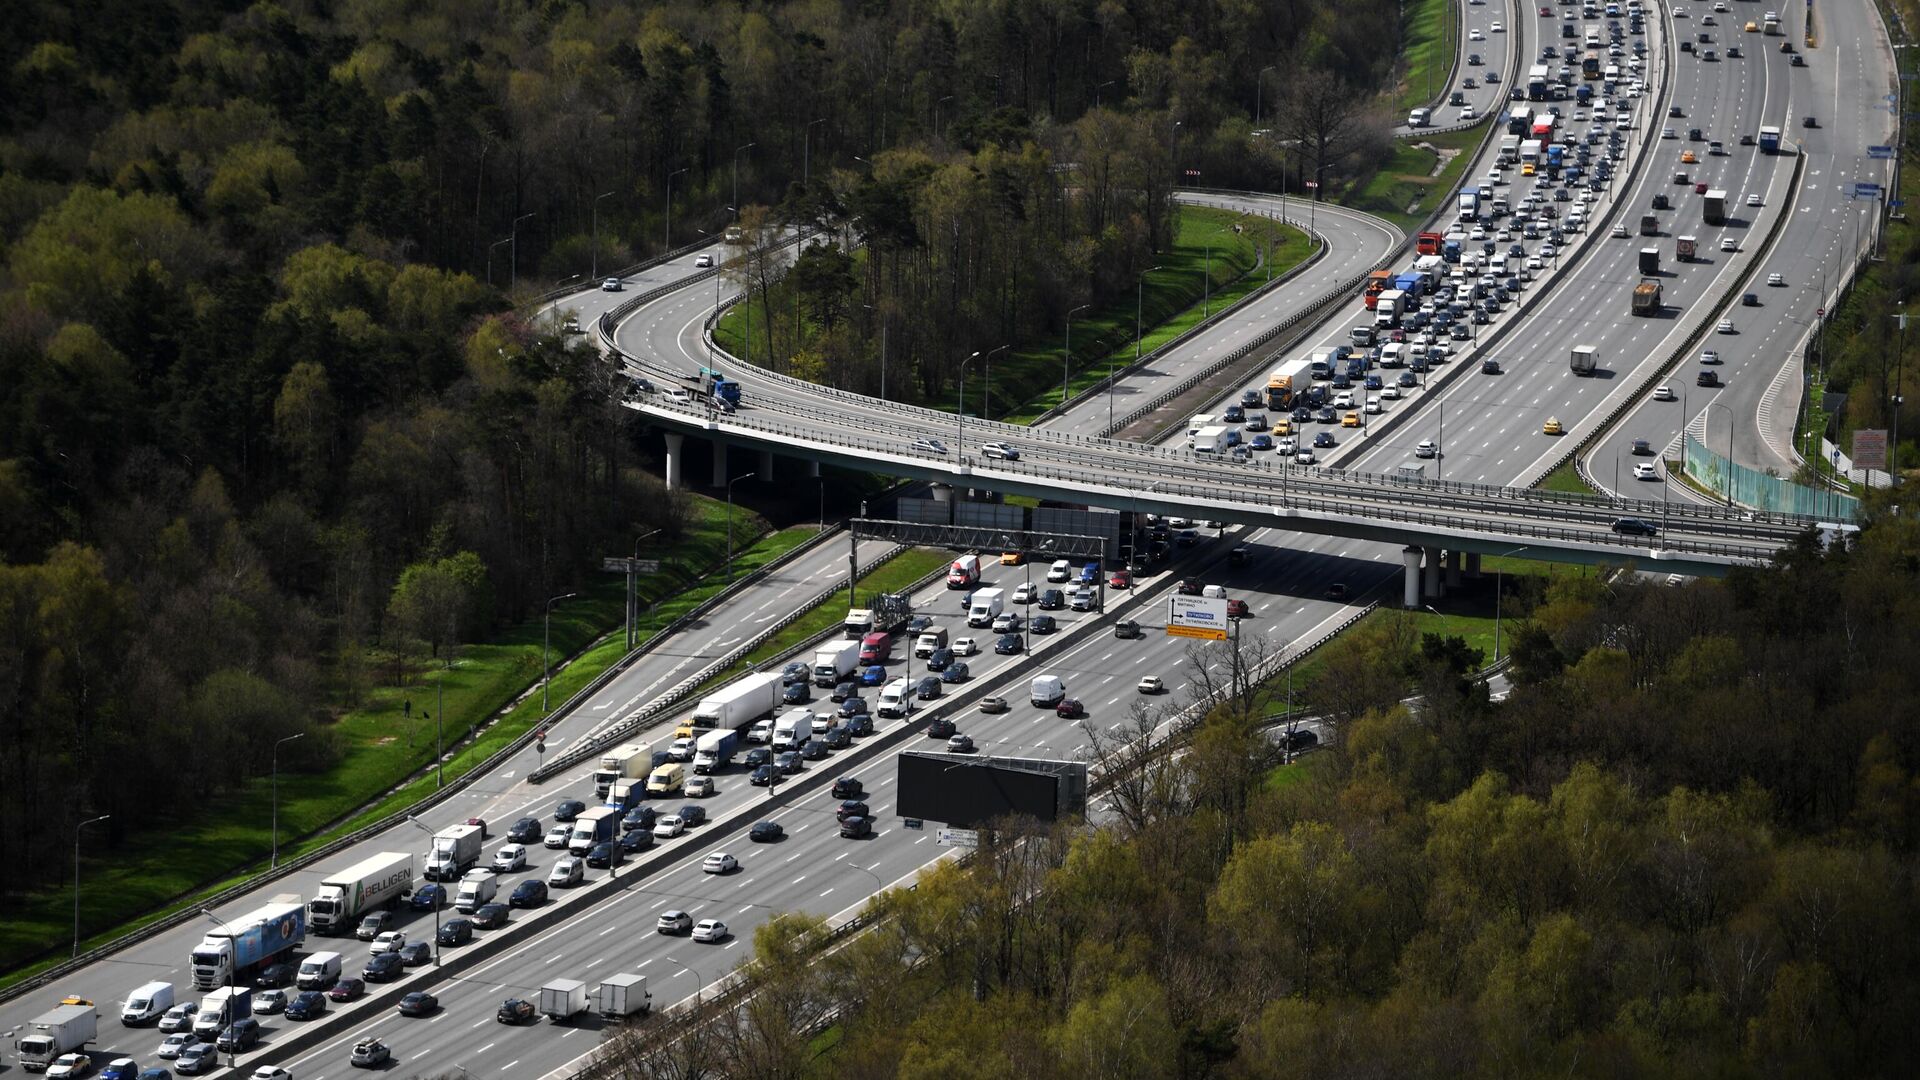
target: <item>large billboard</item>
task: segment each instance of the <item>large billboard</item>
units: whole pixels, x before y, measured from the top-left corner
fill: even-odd
[[[1082,763],[909,751],[898,756],[896,813],[905,818],[939,822],[957,828],[976,828],[1007,815],[1023,815],[1047,822],[1084,817],[1087,785],[1086,766]]]
[[[1183,595],[1169,597],[1168,631],[1168,635],[1213,640],[1225,640],[1228,636],[1227,602],[1226,598]]]

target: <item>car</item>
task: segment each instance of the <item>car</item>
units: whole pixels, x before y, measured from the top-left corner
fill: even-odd
[[[1697,373],[1695,386],[1711,388],[1721,386],[1718,374],[1711,370],[1702,370]]]
[[[940,677],[942,682],[950,684],[956,684],[966,681],[970,674],[970,667],[963,661],[955,661],[942,672]]]
[[[490,832],[488,823],[485,819],[478,817],[471,817],[465,820],[464,824],[477,827],[481,830],[481,837],[483,841],[490,838]]]
[[[690,932],[693,927],[693,919],[688,913],[677,909],[669,909],[661,914],[656,921],[656,932],[662,934],[680,934]]]
[[[830,701],[837,703],[843,702],[848,698],[856,695],[860,687],[859,681],[851,680],[844,680],[837,683],[830,696]],[[771,725],[767,730],[767,739],[771,738]]]
[[[739,864],[732,855],[722,852],[714,852],[705,857],[702,863],[702,871],[709,874],[726,874],[738,869]]]
[[[887,678],[887,671],[883,665],[873,664],[861,670],[860,682],[863,687],[870,687],[883,685]]]
[[[197,1003],[190,1001],[184,1001],[176,1004],[161,1017],[157,1025],[158,1030],[164,1033],[176,1033],[190,1030],[197,1011]]]
[[[1057,588],[1049,588],[1041,591],[1038,606],[1042,610],[1057,610],[1065,606],[1066,598],[1065,590]]]
[[[928,671],[937,673],[953,662],[953,652],[948,648],[942,647],[933,650],[926,658],[926,667]]]
[[[1549,417],[1544,423],[1542,429],[1542,434],[1547,435],[1556,436],[1564,434],[1564,428],[1560,421],[1556,418]]]
[[[623,831],[650,830],[656,822],[658,814],[654,807],[643,805],[634,808],[626,812],[621,819],[620,826]]]
[[[983,457],[1005,460],[1019,460],[1021,453],[1018,448],[1004,442],[989,442],[981,445],[980,452]]]
[[[961,637],[954,640],[950,647],[955,657],[964,657],[976,655],[979,650],[977,639],[970,637]]]
[[[189,1031],[178,1031],[168,1035],[156,1050],[156,1055],[162,1059],[171,1060],[175,1058],[187,1047],[195,1044],[199,1040]]]
[[[996,640],[994,648],[995,653],[999,655],[1016,655],[1022,652],[1023,644],[1021,635],[1009,633],[999,636]]]
[[[782,696],[784,704],[804,704],[810,701],[811,695],[811,685],[806,682],[793,682],[785,685],[782,690]]]
[[[405,995],[397,1005],[398,1013],[403,1016],[416,1017],[429,1015],[438,1009],[437,997],[431,993],[423,991],[415,991]]]
[[[872,734],[874,730],[871,716],[863,713],[846,719],[843,728],[849,737],[864,737]]]
[[[982,698],[978,707],[982,713],[991,714],[1004,713],[1011,707],[1006,698],[999,696],[990,696]]]
[[[427,883],[418,886],[409,898],[409,905],[412,910],[429,912],[444,906],[448,895],[445,887],[437,883]],[[565,827],[558,827],[564,833]]]
[[[214,1043],[204,1042],[196,1042],[180,1050],[175,1061],[175,1070],[188,1074],[197,1074],[218,1066],[219,1051]]]
[[[1806,67],[1804,57],[1798,54],[1794,54],[1791,59],[1790,66],[1797,67]],[[1791,46],[1790,42],[1782,42],[1782,51],[1791,52]]]
[[[511,909],[508,904],[495,902],[483,905],[476,909],[471,918],[474,928],[485,930],[496,929],[507,925],[510,919]]]
[[[587,809],[585,803],[579,800],[565,799],[556,804],[554,812],[556,822],[569,823],[575,820],[579,814]]]
[[[975,748],[973,739],[969,736],[964,734],[957,734],[949,738],[946,750],[951,753],[972,753]]]
[[[1250,617],[1250,607],[1243,599],[1232,598],[1227,600],[1227,613],[1229,617],[1239,618]]]
[[[1650,462],[1640,462],[1633,465],[1633,477],[1638,480],[1655,480],[1659,479],[1655,464]]]
[[[58,1057],[46,1068],[45,1076],[52,1078],[72,1078],[72,1080],[89,1075],[92,1071],[92,1061],[90,1056],[85,1053],[68,1053]]]
[[[1677,395],[1670,385],[1663,384],[1655,387],[1653,394],[1653,399],[1659,401],[1672,401],[1677,400]]]
[[[260,1023],[248,1015],[236,1020],[222,1031],[215,1044],[219,1050],[234,1054],[246,1051],[259,1043],[262,1029]]]
[[[394,914],[389,911],[382,910],[368,913],[357,926],[355,936],[361,940],[373,941],[393,924]]]
[[[689,803],[680,807],[676,813],[686,827],[690,828],[705,824],[708,819],[707,811],[704,806]]]
[[[1630,441],[1630,452],[1637,456],[1644,456],[1653,453],[1649,440],[1642,438],[1635,438]]]
[[[1400,373],[1396,380],[1396,386],[1401,389],[1410,389],[1417,388],[1420,382],[1417,373],[1412,371],[1405,371]],[[1399,397],[1397,392],[1388,396]]]
[[[943,441],[933,438],[921,438],[913,441],[910,445],[911,449],[919,452],[939,454],[943,455],[949,453],[949,449]]]
[[[608,277],[601,282],[600,287],[601,291],[614,292],[622,291],[623,285],[622,279],[618,277]]]
[[[1294,463],[1302,465],[1311,465],[1316,463],[1316,457],[1311,447],[1306,446],[1302,446],[1294,453]]]
[[[263,988],[291,987],[297,979],[297,969],[291,964],[279,963],[263,968],[255,977],[255,986]]]
[[[366,963],[360,976],[368,982],[387,981],[398,978],[404,973],[404,962],[397,952],[375,952]]]
[[[790,751],[777,755],[774,766],[782,773],[788,775],[796,774],[802,771],[804,767],[802,754]]]
[[[759,821],[752,826],[749,833],[750,842],[761,843],[778,842],[784,838],[784,829],[778,822],[770,821]]]
[[[1312,442],[1313,448],[1330,448],[1335,446],[1336,442],[1331,432],[1322,431],[1315,434]]]
[[[375,955],[387,952],[396,952],[406,944],[406,937],[403,931],[387,931],[378,935],[373,942],[371,952]]]
[[[635,830],[630,832],[623,833],[615,842],[619,852],[623,857],[636,854],[650,849],[653,845],[654,841],[652,833],[647,830]]]
[[[841,702],[838,715],[844,719],[869,713],[869,707],[864,698],[857,696],[851,696]],[[748,764],[764,763],[766,759],[764,754],[760,763],[749,760]],[[759,749],[769,749],[764,747]]]
[[[503,846],[496,854],[492,862],[492,868],[495,873],[506,873],[525,869],[527,863],[525,846],[517,843]]]
[[[105,1068],[100,1072],[100,1080],[135,1080],[139,1071],[136,1061],[129,1057],[118,1057],[111,1060]]]
[[[1658,526],[1653,523],[1639,518],[1623,517],[1614,520],[1611,527],[1613,532],[1620,535],[1651,537],[1657,536],[1659,532]]]
[[[940,717],[934,719],[928,723],[925,733],[929,738],[946,738],[952,735],[956,730],[954,722],[951,718]]]
[[[1504,32],[1504,24],[1500,21],[1493,21],[1490,25],[1490,31],[1494,33],[1500,33]]]
[[[1081,702],[1077,699],[1069,697],[1060,700],[1055,707],[1055,712],[1058,717],[1065,719],[1078,719],[1086,717],[1086,712]]]
[[[252,1010],[255,1015],[274,1015],[284,1012],[288,1002],[288,996],[284,990],[278,989],[262,990],[254,995]]]
[[[839,833],[842,838],[849,838],[856,839],[870,837],[872,833],[871,819],[864,817],[851,817],[839,823]]]
[[[1733,334],[1737,332],[1733,321],[1729,318],[1722,317],[1716,324],[1716,333],[1721,334]]]
[[[1029,628],[1029,632],[1035,635],[1053,633],[1057,628],[1057,620],[1052,616],[1043,614],[1034,617]],[[1075,610],[1084,610],[1076,605]]]
[[[686,822],[677,814],[669,814],[659,818],[651,831],[656,839],[662,840],[675,838],[683,834],[686,830]]]
[[[749,783],[754,786],[770,786],[778,775],[778,768],[770,762],[753,768],[749,776]]]
[[[1344,413],[1341,423],[1343,427],[1352,428],[1356,428],[1361,426],[1361,414],[1357,411],[1350,410]]]
[[[351,1050],[350,1066],[361,1068],[376,1068],[385,1066],[392,1061],[391,1049],[379,1039],[365,1039],[356,1043]]]
[[[509,896],[508,902],[510,906],[530,908],[540,906],[548,899],[549,891],[547,882],[537,878],[529,878],[518,884]]]
[[[496,1020],[501,1023],[517,1025],[531,1021],[537,1016],[537,1008],[532,1002],[517,998],[507,998],[496,1011]]]
[[[1713,365],[1721,363],[1721,359],[1717,351],[1710,349],[1702,351],[1699,357],[1699,362],[1708,365]]]
[[[1816,117],[1812,115],[1806,115],[1802,117],[1801,126],[1810,129],[1819,127]]]

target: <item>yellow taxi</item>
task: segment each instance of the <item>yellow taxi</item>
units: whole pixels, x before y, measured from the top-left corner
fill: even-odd
[[[1534,163],[1528,162],[1522,164],[1521,173],[1522,176],[1531,177],[1536,175],[1536,167]]]
[[[1684,151],[1681,157],[1682,164],[1693,164],[1697,163],[1697,156],[1692,150]]]
[[[1360,426],[1361,422],[1361,418],[1358,411],[1346,411],[1342,418],[1342,426],[1348,428],[1355,428]]]
[[[1749,33],[1756,33],[1758,28],[1757,25],[1754,21],[1747,21],[1744,26],[1744,32]]]
[[[1562,424],[1555,418],[1550,418],[1545,421],[1542,429],[1543,434],[1554,436],[1562,435],[1564,431]]]
[[[1290,418],[1284,418],[1273,421],[1271,433],[1275,439],[1285,438],[1293,435]]]
[[[1023,564],[1025,560],[1024,553],[1017,551],[1006,551],[1000,554],[1000,564],[1004,566],[1018,566]]]

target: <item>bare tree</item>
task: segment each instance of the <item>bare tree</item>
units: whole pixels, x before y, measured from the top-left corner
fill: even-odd
[[[1138,699],[1130,707],[1128,720],[1109,729],[1085,720],[1080,725],[1087,738],[1092,758],[1102,763],[1106,803],[1132,833],[1138,833],[1169,816],[1180,813],[1183,803],[1182,766],[1174,755],[1163,752],[1170,734],[1159,731],[1173,710]]]
[[[1299,72],[1288,85],[1280,108],[1276,126],[1285,138],[1296,143],[1305,163],[1312,165],[1309,173],[1303,165],[1304,179],[1317,180],[1326,169],[1340,163],[1364,144],[1368,96],[1332,73],[1318,69],[1307,69]],[[1320,192],[1316,187],[1314,194],[1317,201]]]

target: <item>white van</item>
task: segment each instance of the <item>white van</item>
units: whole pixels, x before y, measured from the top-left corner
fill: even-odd
[[[969,588],[980,580],[981,563],[978,554],[966,554],[951,563],[946,583],[949,589]]]
[[[1226,593],[1224,586],[1216,584],[1208,584],[1203,586],[1202,596],[1208,598],[1226,598]]]
[[[122,1023],[127,1026],[134,1026],[157,1021],[175,1002],[173,985],[168,982],[156,981],[144,984],[134,989],[125,1000],[122,1010]]]
[[[311,953],[302,962],[298,970],[296,981],[297,988],[304,990],[324,990],[332,986],[341,976],[343,960],[342,954],[330,951]]]
[[[1432,109],[1423,107],[1414,109],[1410,112],[1406,125],[1411,128],[1421,128],[1429,126],[1431,119]]]
[[[1030,687],[1030,698],[1032,705],[1036,707],[1051,708],[1058,705],[1064,699],[1066,692],[1064,682],[1060,677],[1053,675],[1041,675],[1033,678]]]
[[[881,692],[876,710],[877,715],[883,718],[901,718],[907,716],[911,709],[912,691],[912,682],[903,676],[894,680],[886,685]]]
[[[1068,560],[1062,559],[1052,563],[1048,571],[1046,581],[1056,583],[1068,581],[1072,573],[1072,566]]]

